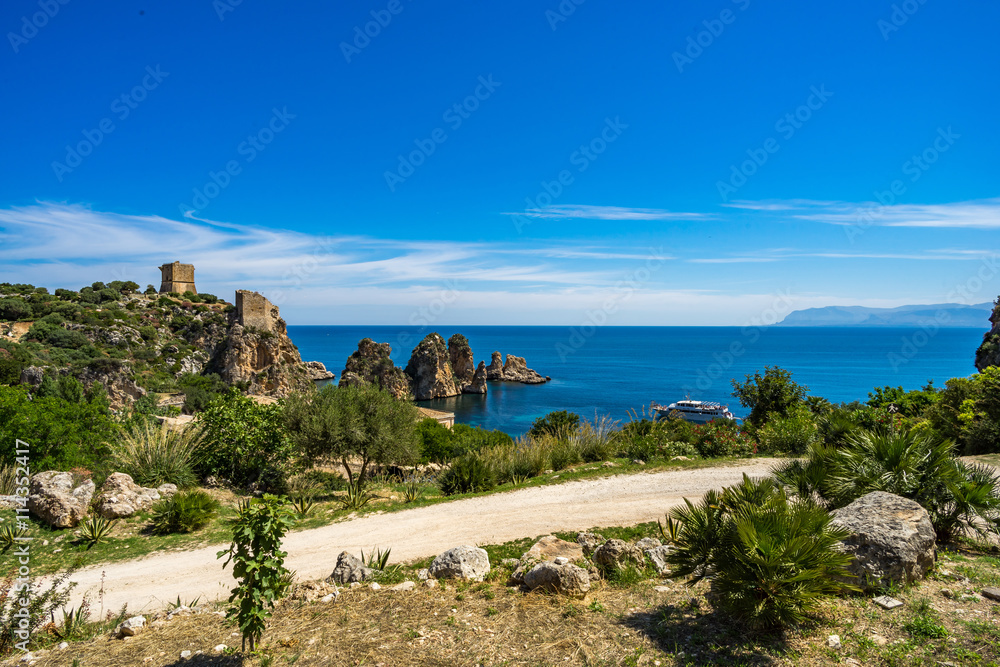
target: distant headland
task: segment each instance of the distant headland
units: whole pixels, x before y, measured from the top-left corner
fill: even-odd
[[[989,319],[993,310],[993,303],[986,303],[971,305],[950,303],[946,304],[936,304],[908,305],[891,308],[875,308],[859,306],[833,306],[795,310],[775,326],[789,327],[815,327],[819,326],[842,327],[891,327],[922,326],[933,324],[939,327],[981,327],[984,320]]]

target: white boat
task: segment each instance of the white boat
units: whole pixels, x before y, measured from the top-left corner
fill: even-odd
[[[729,407],[720,403],[686,399],[665,406],[655,403],[651,403],[651,410],[660,417],[679,417],[695,423],[706,423],[716,419],[738,420],[728,408]]]

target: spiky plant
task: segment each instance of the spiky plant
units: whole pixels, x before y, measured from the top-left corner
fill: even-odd
[[[496,485],[495,477],[491,468],[478,453],[471,453],[455,460],[450,468],[441,475],[439,485],[444,495],[449,495],[490,490]]]
[[[415,479],[411,479],[405,483],[403,491],[404,501],[408,503],[414,502],[422,496],[422,489],[420,483]]]
[[[96,515],[91,517],[81,525],[82,540],[87,544],[88,549],[101,543],[107,538],[116,521],[105,519]]]
[[[13,546],[19,537],[24,536],[26,532],[23,528],[18,528],[12,523],[7,522],[0,526],[0,552],[5,552]]]
[[[697,505],[689,501],[669,513],[663,535],[672,539],[675,549],[667,556],[672,568],[671,578],[689,577],[689,586],[706,577],[712,577],[712,586],[720,607],[751,628],[770,629],[801,623],[816,609],[823,597],[849,589],[839,578],[846,576],[851,557],[837,548],[846,532],[830,526],[831,517],[823,508],[808,500],[789,500],[781,486],[772,479],[753,480],[744,475],[743,482],[720,491],[709,491]]]
[[[215,518],[220,507],[220,503],[206,492],[199,490],[178,492],[168,499],[161,501],[153,507],[152,526],[153,532],[160,534],[179,533],[189,533],[204,527]]]
[[[356,481],[349,483],[346,489],[345,495],[340,499],[342,509],[357,510],[362,508],[376,497],[368,491],[367,483],[359,477]]]
[[[1000,478],[988,467],[976,464],[967,464],[956,458],[953,443],[931,434],[888,428],[871,431],[858,431],[851,434],[840,448],[813,445],[805,463],[791,462],[778,467],[774,473],[779,482],[802,497],[817,496],[830,507],[841,507],[872,491],[884,491],[912,499],[927,509],[940,541],[947,541],[959,533],[984,534],[988,532],[1000,533]]]
[[[6,496],[15,495],[18,486],[17,481],[16,466],[3,464],[0,464],[0,495]]]
[[[169,428],[165,425],[157,425],[147,421],[142,421],[128,429],[114,442],[111,452],[115,468],[130,475],[136,483],[142,486],[155,487],[165,483],[171,483],[183,488],[192,486],[198,481],[193,466],[203,443],[204,437],[202,429],[191,424],[181,429]]]

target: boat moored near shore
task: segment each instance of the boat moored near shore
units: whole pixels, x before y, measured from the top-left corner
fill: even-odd
[[[672,403],[668,407],[653,402],[650,407],[653,414],[659,417],[679,417],[695,423],[706,423],[716,419],[738,420],[726,406],[720,403],[686,399]]]

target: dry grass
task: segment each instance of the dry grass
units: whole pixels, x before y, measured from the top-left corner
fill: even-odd
[[[749,634],[713,610],[705,583],[690,589],[677,582],[645,581],[625,589],[598,582],[584,601],[519,591],[503,586],[504,575],[484,584],[448,582],[433,590],[422,586],[411,592],[344,590],[336,603],[285,601],[276,613],[264,638],[261,655],[211,654],[218,643],[238,648],[241,640],[227,620],[208,613],[178,618],[125,641],[101,637],[47,653],[35,664],[40,667],[78,663],[81,667],[161,666],[183,664],[223,667],[294,664],[311,666],[496,665],[877,665],[997,665],[1000,657],[1000,606],[971,594],[1000,581],[1000,560],[982,555],[943,554],[937,573],[922,583],[892,594],[907,604],[893,611],[881,610],[867,596],[830,600],[813,623],[779,635]],[[944,628],[947,636],[931,639],[915,634],[908,624],[922,612]],[[844,648],[838,652],[825,646],[828,635],[841,636]],[[178,658],[183,650],[205,652],[184,663]],[[656,591],[654,587],[666,584],[668,592]]]

